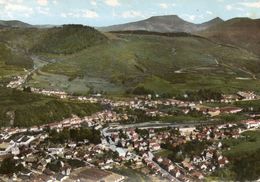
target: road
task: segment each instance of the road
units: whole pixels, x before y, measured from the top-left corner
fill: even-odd
[[[116,130],[130,128],[140,128],[144,129],[153,128],[164,128],[168,127],[177,128],[181,128],[194,127],[207,124],[214,124],[210,121],[193,121],[185,123],[164,123],[160,121],[153,121],[151,122],[140,123],[130,124],[124,124],[126,125],[120,124],[111,124],[109,125],[110,129],[114,129]]]

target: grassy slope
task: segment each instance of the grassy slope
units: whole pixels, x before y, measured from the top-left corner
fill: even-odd
[[[101,45],[95,46],[64,59],[63,61],[51,64],[45,67],[42,71],[57,74],[65,75],[73,79],[77,77],[86,79],[91,78],[101,78],[110,83],[114,83],[117,87],[132,88],[141,85],[154,90],[159,93],[165,92],[176,93],[191,89],[210,88],[222,90],[225,92],[232,92],[241,89],[252,89],[260,91],[259,80],[237,80],[236,77],[251,77],[252,75],[245,72],[255,73],[259,72],[259,58],[253,54],[243,50],[228,46],[219,45],[205,39],[197,37],[169,37],[149,35],[116,35],[119,37]],[[178,69],[182,73],[175,73]],[[217,66],[216,59],[219,63]],[[173,49],[176,50],[175,54]]]
[[[247,18],[236,18],[219,24],[210,28],[209,29],[199,33],[201,35],[212,39],[220,42],[225,43],[236,45],[247,49],[259,55],[260,55],[260,42],[258,41],[260,38],[260,34],[259,30],[260,26],[260,20],[258,19],[255,20]]]
[[[59,54],[48,56],[46,60],[54,60],[60,57],[60,54],[64,54],[76,52],[82,49],[84,49],[100,43],[106,41],[106,37],[102,34],[90,27],[87,27],[75,25],[70,25],[62,27],[46,29],[28,28],[4,28],[0,29],[0,76],[10,77],[10,76],[23,74],[23,68],[29,69],[33,67],[33,63],[29,55],[35,54],[44,55],[49,55],[52,53],[57,53]]]
[[[71,117],[72,113],[77,115],[82,116],[88,115],[99,110],[100,110],[100,106],[93,104],[86,104],[75,102],[60,100],[52,97],[42,96],[25,92],[18,91],[10,89],[2,88],[0,86],[0,126],[6,126],[10,125],[10,114],[14,113],[14,126],[24,126],[26,127],[34,125],[39,125],[51,122],[58,121],[62,120],[64,118]]]
[[[6,44],[0,42],[0,80],[2,81],[7,79],[13,76],[22,75],[25,73],[24,70],[24,68],[28,69],[32,68],[33,64],[31,59],[27,56],[18,52],[12,50],[6,46]]]
[[[260,72],[259,63],[259,58],[253,54],[241,49],[229,46],[219,45],[200,37],[180,35],[169,35],[171,37],[155,35],[128,35],[110,34],[111,40],[108,41],[102,34],[89,27],[76,26],[74,25],[61,28],[43,29],[38,29],[32,28],[26,29],[22,28],[18,29],[1,29],[0,40],[9,44],[14,50],[18,50],[19,54],[35,53],[47,56],[53,58],[63,60],[60,62],[54,63],[45,67],[42,71],[47,72],[42,74],[34,75],[30,85],[39,87],[56,88],[60,88],[71,92],[86,93],[90,90],[104,91],[115,94],[116,93],[123,94],[125,90],[141,86],[153,90],[158,93],[166,92],[174,94],[192,89],[209,88],[217,89],[226,92],[232,92],[243,89],[260,91],[259,80],[237,80],[236,77],[251,78]],[[56,79],[62,77],[58,75],[65,75],[62,83]],[[17,63],[24,63],[24,60]],[[6,67],[2,70],[8,70]]]

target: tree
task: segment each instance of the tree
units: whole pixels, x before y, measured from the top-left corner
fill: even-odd
[[[1,164],[0,169],[0,174],[12,175],[12,174],[16,172],[15,161],[10,157],[8,157],[4,159]]]

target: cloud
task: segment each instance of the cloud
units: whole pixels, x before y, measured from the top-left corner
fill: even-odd
[[[231,5],[227,5],[226,4],[225,9],[231,11],[229,10],[233,10],[233,6]]]
[[[9,18],[22,17],[20,16],[26,17],[30,17],[34,12],[33,8],[29,7],[25,5],[23,5],[21,0],[0,0],[0,5],[2,5],[1,12],[0,10],[0,15],[2,18],[5,17]]]
[[[238,7],[234,4],[229,4],[225,6],[225,9],[229,11],[237,10],[238,11],[245,11],[243,8],[239,7]]]
[[[126,11],[121,14],[121,17],[126,18],[131,18],[140,17],[144,17],[144,16],[141,12],[132,10],[128,11]]]
[[[250,18],[257,18],[258,17],[256,13],[248,12],[244,15]]]
[[[164,9],[167,9],[168,8],[168,4],[164,3],[159,4],[160,7]]]
[[[98,5],[97,4],[96,0],[91,0],[90,4],[94,6]]]
[[[196,19],[196,15],[184,14],[182,15],[184,19],[186,19],[190,21],[194,21]]]
[[[50,15],[50,9],[49,8],[41,7],[36,7],[37,12],[40,14],[46,15]]]
[[[238,4],[242,5],[246,7],[253,8],[260,8],[260,1],[256,1],[258,2],[242,2]]]
[[[105,0],[105,2],[108,6],[117,7],[115,6],[120,6],[120,4],[118,0]]]
[[[213,12],[209,11],[206,11],[206,14],[211,15],[213,15]]]
[[[100,16],[97,14],[98,13],[92,10],[85,10],[82,15],[82,17],[87,18],[96,18]]]
[[[88,9],[86,10],[81,10],[69,12],[63,13],[60,14],[61,17],[65,18],[69,17],[76,18],[90,18],[90,19],[94,18],[98,18],[99,16],[97,12],[92,10],[88,10]]]
[[[42,6],[44,6],[48,5],[48,0],[37,0],[37,3]]]
[[[159,6],[163,9],[168,9],[169,7],[173,7],[177,5],[173,3],[172,4],[166,3],[160,3]]]
[[[182,16],[185,20],[189,21],[193,21],[198,19],[202,19],[206,18],[202,15],[198,15],[188,14],[183,14]]]
[[[189,15],[188,18],[193,21],[195,20],[196,16],[194,15]]]

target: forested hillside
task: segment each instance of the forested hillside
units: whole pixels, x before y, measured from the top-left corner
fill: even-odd
[[[96,45],[105,41],[106,37],[102,34],[93,28],[92,27],[88,27],[81,25],[63,25],[65,26],[48,29],[44,32],[42,40],[36,43],[36,44],[32,49],[33,52],[61,54],[72,54],[92,46]]]
[[[10,126],[27,127],[36,125],[36,126],[52,122],[59,121],[63,119],[71,117],[73,113],[74,114],[80,116],[84,116],[89,115],[100,110],[102,108],[98,105],[94,104],[88,104],[69,101],[60,100],[56,98],[52,97],[43,96],[26,92],[3,88],[0,87],[0,126]]]

